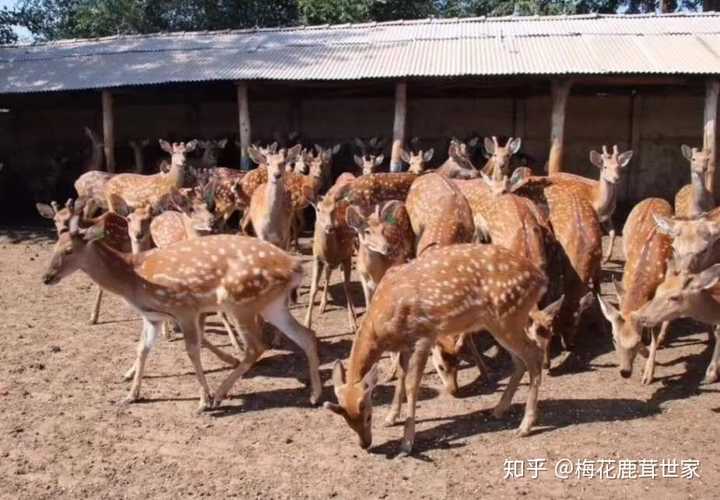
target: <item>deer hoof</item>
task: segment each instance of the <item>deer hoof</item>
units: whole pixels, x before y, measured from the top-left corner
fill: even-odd
[[[401,443],[400,447],[401,451],[400,455],[403,456],[410,456],[412,452],[413,445],[413,441],[404,438]]]
[[[653,380],[653,375],[648,373],[644,373],[642,377],[641,382],[644,385],[648,385],[652,384]]]
[[[505,414],[507,410],[507,408],[503,406],[498,405],[493,409],[492,413],[495,418],[498,419],[502,418]]]
[[[133,403],[137,402],[139,398],[135,395],[129,395],[117,403],[117,407],[120,408],[124,408],[128,406]]]
[[[711,366],[708,369],[702,382],[703,385],[710,384],[717,382],[720,378],[720,370],[716,369],[716,368]]]
[[[131,381],[134,377],[135,372],[135,368],[133,367],[132,367],[122,376],[122,380],[126,382]]]

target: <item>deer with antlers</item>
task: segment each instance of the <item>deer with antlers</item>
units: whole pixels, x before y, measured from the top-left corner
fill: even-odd
[[[631,320],[631,315],[653,299],[658,287],[663,281],[666,273],[668,260],[671,255],[671,238],[659,231],[655,223],[655,217],[666,217],[672,215],[672,208],[667,201],[657,198],[649,198],[636,205],[631,212],[623,229],[623,242],[626,260],[621,287],[615,284],[619,302],[619,310],[598,295],[602,312],[611,325],[616,352],[618,356],[621,375],[625,378],[631,377],[634,359],[639,352],[648,355],[642,378],[642,384],[652,384],[657,349],[665,335],[668,326],[667,322],[663,323],[659,334],[653,329],[651,333],[651,341],[649,354],[643,343],[638,343],[631,349],[626,349],[624,339],[642,335],[642,330],[636,330],[638,324]]]
[[[339,360],[333,368],[333,382],[338,404],[325,402],[326,408],[341,416],[358,435],[361,447],[368,448],[372,442],[372,393],[377,381],[376,363],[385,350],[400,351],[401,372],[386,423],[392,425],[399,416],[403,397],[407,397],[408,409],[401,448],[408,455],[412,450],[415,438],[415,409],[420,382],[429,353],[440,337],[455,336],[480,328],[486,328],[513,356],[514,370],[507,387],[493,413],[498,419],[505,413],[526,370],[530,373],[530,387],[524,417],[518,430],[520,436],[528,436],[537,418],[537,400],[541,377],[542,354],[538,346],[525,332],[530,310],[535,307],[547,284],[547,279],[529,262],[493,245],[461,244],[430,249],[411,263],[393,268],[384,277],[375,294],[354,341],[346,372]]]
[[[175,143],[171,144],[163,140],[159,140],[162,149],[171,155],[171,166],[169,172],[150,175],[130,174],[119,174],[110,179],[105,186],[104,192],[109,211],[118,212],[118,200],[122,200],[123,204],[132,209],[147,203],[154,204],[169,194],[180,189],[184,186],[187,159],[186,155],[197,147],[197,140],[186,143]]]
[[[713,193],[708,188],[708,169],[710,158],[710,151],[706,149],[691,148],[686,145],[682,145],[681,150],[684,157],[690,162],[691,176],[691,183],[685,186],[679,190],[675,197],[674,203],[675,209],[675,215],[681,217],[696,217],[708,211],[712,210],[715,206],[715,201]]]
[[[182,329],[186,349],[201,388],[200,410],[219,405],[236,380],[246,372],[264,351],[257,315],[274,325],[302,348],[308,359],[312,389],[311,402],[316,404],[321,392],[316,341],[313,332],[300,325],[288,311],[288,293],[300,284],[302,277],[301,263],[275,246],[257,239],[239,236],[217,235],[183,241],[166,248],[134,255],[119,252],[106,244],[101,226],[81,227],[81,206],[70,207],[72,214],[68,231],[61,234],[43,279],[44,284],[55,284],[80,268],[102,287],[122,297],[143,316],[143,332],[136,362],[132,389],[126,401],[137,401],[146,357],[156,339],[163,321],[175,320]],[[200,357],[204,314],[223,311],[239,324],[246,345],[245,356],[221,384],[213,396],[204,374]]]
[[[550,178],[555,182],[559,182],[571,189],[584,198],[591,204],[597,215],[598,219],[610,237],[609,246],[603,257],[603,262],[609,261],[613,251],[616,234],[612,218],[616,206],[619,189],[619,184],[626,169],[633,155],[631,150],[620,153],[617,145],[614,145],[611,154],[605,145],[602,149],[602,154],[595,151],[590,151],[590,162],[600,170],[600,177],[599,182],[569,173],[555,173]]]
[[[408,164],[408,172],[412,174],[419,175],[425,173],[428,164],[431,160],[434,154],[434,149],[431,148],[425,151],[419,150],[415,152],[402,149],[400,153],[402,161]]]

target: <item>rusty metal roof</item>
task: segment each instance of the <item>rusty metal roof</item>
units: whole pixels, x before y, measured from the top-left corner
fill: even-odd
[[[179,82],[234,80],[353,80],[379,78],[476,76],[487,75],[650,74],[720,74],[720,13],[682,13],[658,15],[599,15],[442,19],[291,28],[206,32],[190,32],[83,39],[0,47],[0,93],[19,93],[86,89]]]

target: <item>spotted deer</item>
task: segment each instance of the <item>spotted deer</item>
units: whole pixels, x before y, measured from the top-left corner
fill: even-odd
[[[171,165],[170,170],[167,174],[161,173],[151,175],[129,174],[119,174],[113,177],[106,183],[104,192],[109,210],[114,212],[118,211],[117,200],[122,200],[125,205],[132,209],[147,203],[155,204],[159,200],[182,187],[184,183],[187,159],[186,154],[194,150],[197,145],[197,140],[186,143],[175,143],[171,144],[164,140],[160,140],[160,145],[162,149],[171,155]]]
[[[362,175],[367,175],[377,173],[384,160],[384,155],[382,154],[377,155],[371,154],[360,156],[354,154],[354,161],[357,167],[359,167]]]
[[[516,138],[510,137],[506,142],[505,146],[500,146],[497,137],[493,136],[492,138],[486,137],[484,140],[484,145],[488,158],[486,163],[481,170],[487,176],[497,181],[501,180],[503,176],[510,176],[511,172],[511,160],[513,155],[517,154],[520,149],[522,143],[521,138]]]
[[[535,307],[547,284],[547,280],[530,262],[494,245],[459,244],[447,247],[430,249],[414,261],[390,270],[379,285],[354,341],[346,373],[340,361],[336,362],[333,371],[333,382],[338,403],[325,402],[324,407],[342,416],[358,436],[362,449],[372,445],[372,393],[377,381],[377,363],[384,351],[400,351],[401,372],[385,424],[392,425],[399,416],[403,397],[407,397],[408,409],[401,448],[408,455],[412,450],[415,438],[415,409],[420,382],[429,353],[440,337],[458,336],[481,327],[487,329],[501,345],[512,354],[514,369],[507,386],[493,413],[498,419],[506,412],[526,369],[530,376],[530,385],[524,417],[518,429],[520,436],[528,436],[538,417],[537,402],[541,376],[542,354],[537,344],[525,332],[530,310]]]
[[[241,199],[238,193],[238,187],[247,172],[224,167],[216,167],[207,171],[208,179],[214,186],[213,203],[212,210],[216,217],[218,229],[222,230],[226,228],[228,220],[238,211],[245,211],[249,205],[249,199]]]
[[[407,262],[414,256],[414,237],[407,212],[402,202],[394,200],[375,206],[375,210],[366,216],[360,208],[352,205],[348,207],[346,216],[348,225],[354,230],[358,237],[359,245],[356,266],[361,282],[367,307],[370,303],[373,294],[383,276],[390,267]]]
[[[293,213],[291,195],[286,186],[286,164],[291,163],[300,151],[300,144],[287,151],[283,149],[276,153],[265,155],[253,147],[248,148],[249,155],[256,163],[265,165],[267,170],[267,182],[256,189],[252,196],[248,212],[248,219],[257,237],[265,241],[270,242],[283,249],[288,249],[290,241],[290,232]]]
[[[447,178],[471,179],[479,177],[479,172],[471,160],[470,155],[470,151],[477,143],[479,139],[475,138],[466,144],[455,139],[451,140],[448,150],[448,159],[434,172]]]
[[[216,235],[184,241],[163,249],[132,255],[119,252],[105,243],[103,231],[97,225],[81,229],[80,207],[74,207],[68,230],[60,235],[43,280],[46,285],[56,284],[80,268],[102,287],[122,297],[143,316],[143,334],[139,346],[131,391],[125,402],[137,401],[146,358],[156,339],[163,320],[173,320],[181,326],[186,349],[201,388],[199,410],[219,405],[236,380],[250,368],[265,349],[256,319],[257,314],[275,326],[302,348],[308,358],[311,386],[311,403],[317,403],[321,390],[316,342],[313,332],[299,324],[289,312],[287,299],[290,290],[299,286],[302,279],[301,262],[278,248],[255,238],[226,235]],[[211,312],[224,312],[240,327],[246,349],[244,357],[224,380],[213,395],[207,382],[200,357],[204,315]]]
[[[325,175],[326,161],[320,153],[316,157],[311,153],[306,153],[304,161],[307,166],[307,175],[296,173],[298,172],[287,172],[287,188],[291,195],[292,209],[292,216],[291,237],[294,242],[294,246],[299,249],[299,238],[305,224],[304,210],[313,202],[317,199],[324,183]]]
[[[434,154],[434,149],[431,148],[425,151],[419,149],[417,152],[409,151],[402,149],[400,153],[402,161],[408,164],[408,168],[407,172],[417,175],[421,175],[426,171],[427,165],[431,160]]]
[[[310,328],[312,324],[314,304],[320,280],[324,270],[325,277],[324,288],[319,311],[324,314],[327,303],[328,290],[333,270],[342,265],[343,275],[343,285],[346,298],[348,314],[348,323],[353,332],[356,327],[356,318],[352,299],[349,288],[352,265],[353,245],[354,235],[347,222],[347,211],[349,204],[346,199],[346,193],[354,178],[351,174],[346,174],[340,176],[333,187],[322,197],[318,201],[313,203],[316,213],[316,221],[313,240],[313,267],[308,304],[305,320],[305,326]]]
[[[615,348],[619,362],[621,375],[625,378],[631,377],[635,357],[640,352],[648,354],[642,378],[642,384],[652,384],[657,347],[662,341],[668,326],[667,322],[663,324],[659,334],[654,328],[651,332],[651,341],[649,353],[641,341],[631,349],[625,349],[623,339],[643,336],[636,322],[631,321],[631,315],[652,300],[658,287],[663,281],[666,273],[668,260],[671,255],[671,239],[657,229],[654,218],[660,216],[666,217],[672,215],[672,208],[667,201],[657,198],[648,198],[635,206],[631,212],[623,229],[623,242],[626,258],[621,288],[616,286],[619,303],[619,310],[598,295],[602,312],[611,325]]]
[[[198,148],[203,151],[201,157],[187,160],[189,165],[195,168],[214,168],[218,166],[221,152],[227,145],[228,140],[226,138],[218,140],[205,140],[197,141]]]
[[[133,152],[135,167],[135,173],[139,174],[143,174],[145,169],[144,150],[150,143],[150,139],[139,139],[135,140],[129,140],[129,146]]]
[[[600,181],[595,181],[576,175],[568,173],[560,173],[554,174],[550,177],[553,181],[562,183],[575,191],[579,195],[583,197],[591,204],[597,215],[598,219],[610,237],[609,246],[603,257],[603,262],[609,261],[613,251],[616,233],[612,218],[615,210],[619,189],[619,184],[626,169],[633,155],[631,150],[619,153],[618,145],[614,145],[611,154],[605,145],[602,149],[602,154],[595,151],[590,151],[590,162],[600,170]]]
[[[691,183],[680,189],[676,195],[674,204],[675,208],[675,215],[682,217],[696,217],[705,212],[709,211],[715,207],[715,202],[713,193],[707,188],[708,182],[708,168],[710,157],[710,152],[706,149],[691,148],[686,145],[682,145],[681,150],[684,157],[690,162],[691,174]]]
[[[679,217],[671,218],[660,216],[655,217],[658,229],[672,239],[673,259],[676,269],[682,272],[698,272],[720,262],[720,207],[697,217]]]

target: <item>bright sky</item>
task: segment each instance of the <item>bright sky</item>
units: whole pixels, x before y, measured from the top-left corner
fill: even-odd
[[[32,35],[26,28],[16,27],[15,30],[19,37],[21,42],[27,42],[32,41]],[[0,0],[0,8],[7,7],[13,7],[17,2],[17,0]]]

